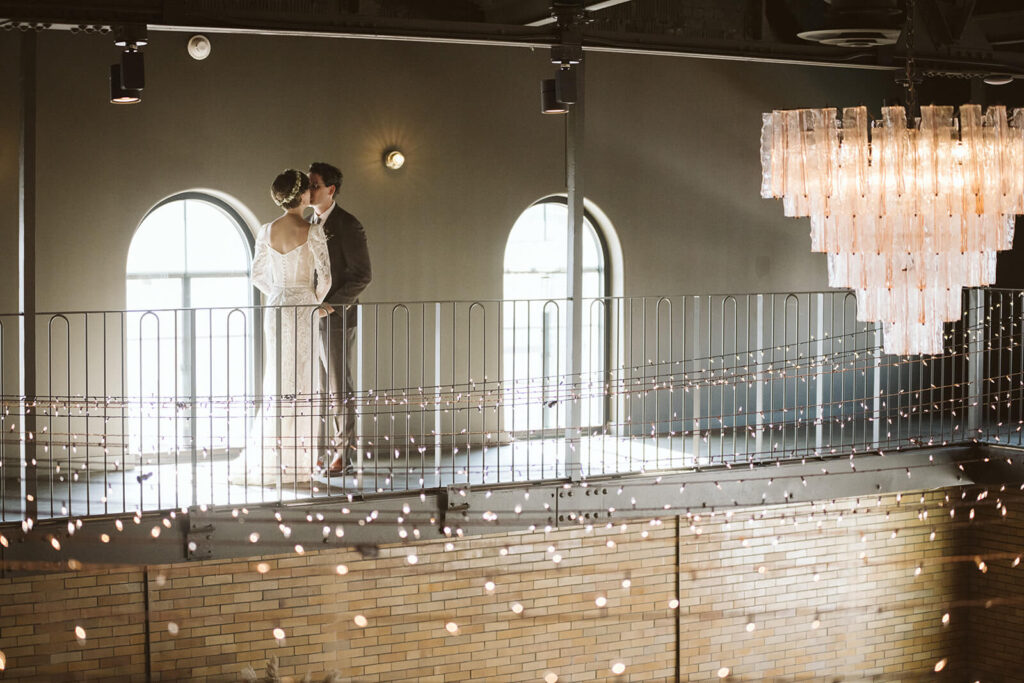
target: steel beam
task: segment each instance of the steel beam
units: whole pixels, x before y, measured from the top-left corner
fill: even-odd
[[[228,559],[346,547],[372,554],[379,546],[424,541],[454,540],[478,535],[562,528],[727,511],[972,485],[993,485],[1024,480],[1024,450],[974,445],[774,464],[638,475],[625,475],[538,484],[509,484],[497,486],[459,486],[398,494],[369,495],[361,499],[323,499],[282,505],[240,506],[133,515],[129,514],[71,520],[72,534],[67,519],[38,522],[27,534],[16,524],[0,527],[9,545],[4,555],[6,571],[41,571],[67,568],[69,561],[96,564],[163,564],[206,559]]]
[[[229,0],[201,4],[185,0],[91,1],[76,3],[58,0],[13,1],[0,0],[0,17],[18,24],[47,28],[77,30],[81,27],[108,27],[125,24],[146,24],[151,31],[168,31],[324,37],[346,37],[534,47],[548,46],[557,43],[557,32],[552,25],[532,26],[454,19],[404,18],[347,12],[341,3],[313,3],[308,11],[265,9],[251,3]],[[634,33],[583,28],[585,50],[625,53],[641,53],[762,62],[890,70],[902,70],[901,55],[885,50],[858,50],[813,44],[785,43],[772,40],[718,40],[676,36],[668,33]],[[1024,55],[1017,52],[962,48],[954,44],[940,51],[918,50],[914,55],[920,70],[967,74],[1011,73],[1024,75]],[[987,27],[1007,24],[976,13],[971,20]],[[992,42],[1013,43],[1013,36],[1004,29]],[[1009,13],[1012,20],[1019,19],[1019,13]]]

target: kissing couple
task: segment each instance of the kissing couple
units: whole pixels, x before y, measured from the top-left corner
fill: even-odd
[[[354,470],[356,450],[352,368],[356,336],[358,297],[371,281],[371,267],[364,228],[357,218],[336,203],[343,176],[338,168],[325,162],[312,162],[307,173],[292,168],[281,173],[272,181],[271,198],[284,211],[277,219],[262,226],[257,237],[250,282],[265,295],[263,396],[243,454],[229,463],[229,479],[232,484],[252,486],[275,485],[279,483],[308,484],[321,471],[338,475]],[[327,434],[320,431],[325,422]]]

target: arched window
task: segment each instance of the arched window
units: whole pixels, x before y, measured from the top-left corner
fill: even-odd
[[[126,270],[127,334],[126,394],[135,398],[130,427],[132,451],[145,454],[178,452],[196,443],[210,451],[244,446],[245,412],[224,399],[253,394],[253,324],[251,307],[255,298],[249,280],[253,240],[240,214],[223,200],[203,193],[192,192],[171,196],[152,209],[141,222],[130,244]],[[190,419],[191,406],[209,403],[202,408],[203,420]]]
[[[535,203],[523,212],[512,227],[505,249],[503,285],[503,375],[512,379],[511,392],[506,395],[506,427],[510,432],[539,434],[565,426],[565,406],[557,400],[561,375],[565,374],[566,362],[564,348],[567,320],[566,310],[568,209],[565,196],[553,196]],[[605,236],[597,229],[594,213],[587,211],[584,218],[582,253],[583,282],[582,291],[582,371],[585,398],[581,401],[581,425],[593,428],[604,426],[607,409],[602,389],[608,364],[608,321],[610,285],[609,252]]]

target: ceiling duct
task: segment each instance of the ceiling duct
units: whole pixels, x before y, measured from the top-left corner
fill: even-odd
[[[898,39],[904,19],[904,12],[898,0],[825,0],[826,8],[824,16],[824,25],[817,29],[799,32],[797,36],[801,39],[826,45],[854,48],[867,48],[895,44]]]

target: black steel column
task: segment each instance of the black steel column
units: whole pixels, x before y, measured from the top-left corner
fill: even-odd
[[[36,445],[36,310],[35,279],[36,194],[36,152],[37,34],[32,30],[21,33],[20,66],[20,90],[21,104],[19,160],[19,310],[20,314],[19,337],[19,390],[24,402],[22,431],[24,438],[20,451],[20,463],[21,485],[19,489],[25,518],[35,519],[37,512]]]

